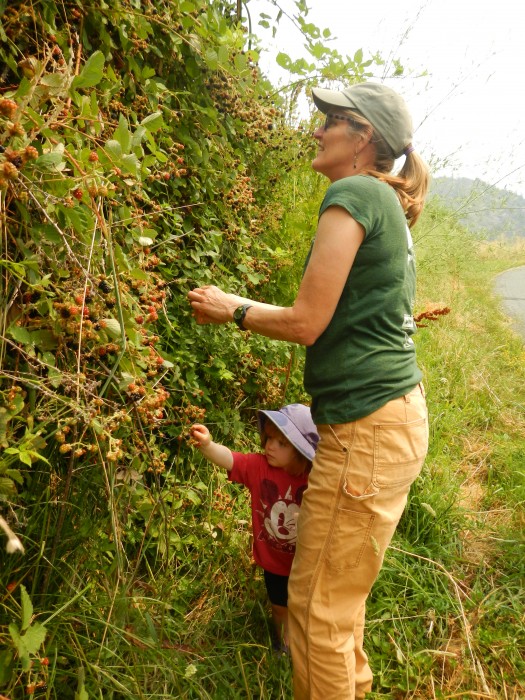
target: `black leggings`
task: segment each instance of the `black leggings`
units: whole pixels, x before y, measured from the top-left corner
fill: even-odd
[[[288,597],[288,576],[278,575],[264,570],[264,579],[269,599],[272,604],[287,607]]]

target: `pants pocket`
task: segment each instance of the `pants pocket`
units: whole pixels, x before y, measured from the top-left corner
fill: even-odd
[[[331,569],[341,571],[352,569],[358,566],[369,539],[375,516],[369,513],[359,512],[339,508],[337,514],[331,538],[327,558],[327,564]]]
[[[419,474],[428,449],[428,426],[425,417],[409,423],[375,425],[374,430],[374,484],[379,488],[385,488],[411,484]]]

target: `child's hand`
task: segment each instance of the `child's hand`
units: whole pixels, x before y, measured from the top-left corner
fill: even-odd
[[[211,436],[209,431],[204,425],[200,424],[194,424],[190,429],[190,434],[194,444],[198,447],[207,447],[211,442]]]

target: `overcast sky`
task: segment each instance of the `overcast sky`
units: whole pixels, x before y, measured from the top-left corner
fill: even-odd
[[[360,3],[349,0],[306,0],[310,10],[307,19],[321,29],[328,28],[336,39],[331,43],[341,54],[353,56],[357,49],[362,48],[366,57],[379,51],[385,59],[398,58],[407,71],[404,78],[386,81],[405,97],[412,113],[416,130],[414,143],[426,159],[438,158],[445,166],[436,173],[482,179],[490,184],[525,195],[525,3],[521,0],[500,0],[490,3],[476,0],[369,0]],[[262,70],[278,81],[283,74],[274,65],[276,51],[283,51],[293,58],[305,55],[300,34],[283,17],[275,41],[267,33],[263,45],[268,49],[261,58]],[[261,35],[261,30],[256,26],[259,10],[275,16],[276,10],[265,0],[251,0],[248,4],[256,34]],[[278,3],[291,14],[296,14],[295,0],[282,0]],[[424,71],[428,72],[426,77],[416,77]],[[375,80],[384,77],[378,72]]]

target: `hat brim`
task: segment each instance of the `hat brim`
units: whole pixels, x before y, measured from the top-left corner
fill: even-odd
[[[298,451],[302,455],[311,462],[314,459],[315,451],[311,444],[305,439],[299,430],[289,418],[283,413],[279,411],[263,410],[258,410],[258,416],[259,430],[262,436],[264,429],[265,420],[269,419],[280,431]]]
[[[355,109],[355,106],[351,100],[343,93],[338,91],[322,88],[313,88],[312,93],[313,101],[318,109],[325,114],[329,112],[334,108]]]

